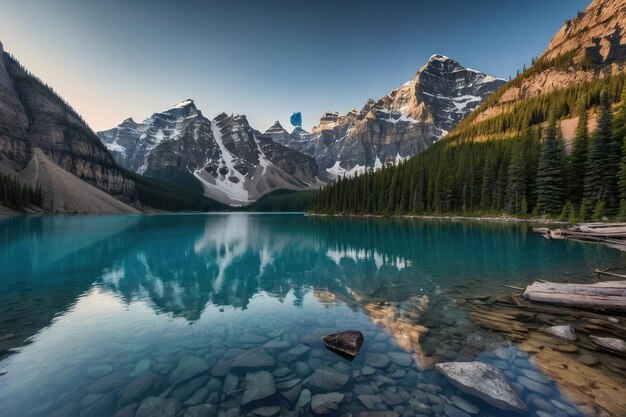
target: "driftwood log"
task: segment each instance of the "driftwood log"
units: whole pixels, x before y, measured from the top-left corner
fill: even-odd
[[[571,226],[565,229],[559,229],[537,228],[533,230],[549,239],[567,239],[593,243],[598,243],[624,251],[626,251],[626,223],[587,223]]]
[[[597,310],[616,311],[626,312],[626,281],[607,281],[589,285],[583,284],[541,282],[535,282],[531,285],[527,287],[523,295],[528,300],[549,303],[559,305]]]

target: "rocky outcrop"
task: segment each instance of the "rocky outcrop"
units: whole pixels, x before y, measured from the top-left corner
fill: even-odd
[[[554,90],[566,88],[619,73],[626,68],[626,3],[622,0],[594,0],[587,8],[572,19],[565,21],[558,33],[554,36],[544,53],[529,70],[520,77],[519,81],[509,84],[495,103],[487,108],[482,109],[475,117],[475,121],[481,121],[508,111],[510,106],[524,99],[548,93]]]
[[[592,62],[607,65],[616,64],[617,67],[622,67],[626,57],[626,3],[622,0],[593,0],[591,4],[574,18],[566,21],[547,47],[544,57],[548,59],[552,59],[570,52],[575,52],[574,60],[579,63],[590,58]]]
[[[208,196],[226,204],[239,205],[250,203],[267,193],[277,189],[304,190],[318,187],[323,184],[318,179],[317,167],[313,158],[274,141],[271,135],[262,135],[250,126],[245,116],[221,114],[212,120],[204,116],[196,107],[193,100],[188,99],[163,112],[153,114],[141,123],[128,119],[115,128],[97,133],[119,164],[133,171],[194,188]]]
[[[376,170],[388,163],[397,163],[427,148],[455,126],[487,97],[504,84],[504,80],[462,66],[457,62],[442,55],[433,55],[424,67],[420,69],[412,80],[405,83],[378,100],[369,100],[361,110],[353,109],[344,115],[334,112],[325,113],[310,134],[298,128],[290,134],[277,123],[265,132],[276,141],[308,154],[314,156],[321,173],[331,178],[339,176],[350,176],[370,170]]]
[[[54,163],[75,176],[110,194],[128,199],[134,196],[134,184],[125,178],[106,149],[87,125],[70,106],[59,97],[46,85],[28,72],[11,56],[3,50],[0,43],[0,164],[19,172],[32,160],[35,148],[40,149]]]

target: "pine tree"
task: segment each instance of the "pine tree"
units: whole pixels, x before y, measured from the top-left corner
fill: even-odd
[[[579,117],[575,133],[575,137],[572,146],[572,150],[568,158],[567,181],[568,190],[567,194],[572,203],[578,204],[582,201],[583,195],[585,172],[589,142],[588,137],[586,101],[586,96],[579,101],[578,115]]]
[[[613,127],[614,140],[617,142],[621,140],[622,144],[622,154],[619,171],[618,172],[618,188],[621,200],[626,200],[626,88],[624,88],[621,95],[621,99],[619,107]]]
[[[560,130],[556,126],[556,119],[553,112],[550,118],[549,124],[547,128],[539,159],[537,177],[538,208],[541,213],[556,214],[560,212],[564,203],[564,191],[565,183],[564,178],[566,163],[564,148]]]
[[[593,135],[589,148],[584,188],[584,197],[589,199],[593,205],[600,200],[606,200],[609,198],[606,172],[609,164],[608,155],[611,149],[611,108],[607,92],[605,89],[601,95],[597,127]]]
[[[524,155],[524,146],[523,139],[519,139],[514,145],[508,169],[508,181],[506,191],[506,209],[511,212],[516,213],[520,212],[522,200],[525,199],[526,187],[526,179]]]

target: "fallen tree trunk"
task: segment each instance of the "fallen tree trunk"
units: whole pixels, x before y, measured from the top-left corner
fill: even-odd
[[[598,243],[624,251],[626,251],[626,223],[587,223],[571,226],[566,229],[559,229],[537,228],[532,230],[538,233],[549,239],[567,239],[592,243]]]
[[[583,284],[536,282],[526,288],[524,293],[524,297],[529,300],[573,307],[612,311],[626,311],[626,281],[608,281],[599,283],[587,285]]]

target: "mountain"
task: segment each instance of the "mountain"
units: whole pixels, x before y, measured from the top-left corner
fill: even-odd
[[[128,203],[135,196],[134,183],[126,179],[109,153],[95,134],[76,112],[50,88],[20,65],[18,61],[6,52],[0,42],[0,174],[13,178],[27,185],[20,174],[33,159],[38,149],[42,151],[40,159],[45,158],[81,181]],[[50,189],[41,189],[44,196],[44,204],[52,205]],[[134,212],[134,208],[126,207],[126,212]],[[35,188],[43,184],[30,184]],[[56,196],[58,203],[61,196]]]
[[[314,205],[316,211],[325,213],[428,214],[493,215],[503,213],[510,215],[544,215],[576,222],[609,218],[626,221],[626,41],[626,0],[593,0],[587,8],[572,19],[566,21],[542,54],[512,80],[489,97],[436,144],[398,167],[392,167],[375,174],[345,180],[318,193]],[[368,198],[355,198],[360,194]]]
[[[24,212],[111,214],[132,213],[149,209],[199,211],[222,209],[226,207],[199,194],[175,187],[168,183],[131,173],[118,165],[102,142],[75,110],[42,81],[30,73],[13,57],[5,52],[0,42],[0,215]],[[126,127],[131,128],[133,123],[127,120]]]
[[[483,101],[503,85],[506,81],[463,66],[446,56],[436,54],[416,73],[415,77],[376,101],[370,99],[361,110],[353,109],[344,115],[334,112],[325,113],[310,134],[300,129],[289,134],[278,122],[265,132],[278,142],[314,156],[320,171],[332,177],[350,175],[381,167],[387,163],[397,163],[429,147],[454,127]]]
[[[220,202],[231,205],[243,205],[253,202],[265,194],[277,189],[304,190],[318,187],[323,184],[318,178],[317,167],[313,158],[274,141],[270,135],[263,135],[250,126],[245,116],[221,114],[212,120],[204,116],[190,98],[163,112],[155,113],[140,124],[128,118],[115,128],[97,133],[98,135],[120,165],[134,172],[186,186]]]
[[[2,55],[0,62],[0,92],[2,99],[0,103],[0,145],[4,159],[12,161],[16,166],[23,167],[31,160],[34,148],[40,148],[52,161],[75,175],[112,194],[125,195],[132,194],[132,183],[124,179],[105,147],[101,144],[97,137],[75,111],[43,83],[24,69],[15,59],[5,52],[0,44]]]
[[[460,136],[471,139],[479,130],[481,134],[500,133],[515,127],[518,118],[526,117],[522,114],[532,100],[539,101],[550,93],[569,88],[593,90],[592,85],[599,85],[597,81],[616,76],[624,72],[626,61],[626,2],[622,0],[594,0],[585,10],[572,19],[566,20],[558,32],[549,43],[543,54],[534,61],[533,65],[518,76],[490,98],[452,132],[452,136]],[[560,116],[571,116],[576,106],[570,106],[561,110]],[[545,117],[541,117],[539,121],[545,121]]]

